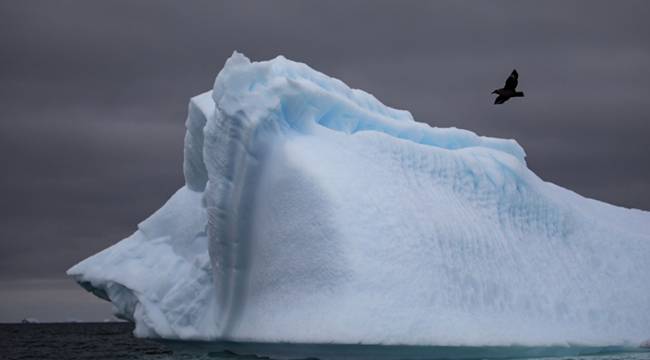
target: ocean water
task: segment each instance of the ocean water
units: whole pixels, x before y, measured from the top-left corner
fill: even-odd
[[[44,324],[0,324],[0,360],[29,359],[133,359],[168,360],[185,359],[189,360],[206,359],[364,359],[515,359],[538,358],[553,360],[650,360],[650,351],[638,348],[547,347],[543,348],[519,347],[420,347],[398,346],[336,345],[304,345],[210,342],[190,342],[156,341],[136,338],[132,335],[133,325],[129,323],[66,323]]]

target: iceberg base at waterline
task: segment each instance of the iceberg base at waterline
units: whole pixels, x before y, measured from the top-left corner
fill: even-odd
[[[218,75],[213,89],[190,100],[183,164],[185,185],[126,239],[70,268],[67,273],[89,290],[114,304],[117,315],[135,322],[136,336],[171,339],[258,342],[365,344],[443,346],[563,346],[570,344],[594,346],[639,344],[650,336],[650,213],[601,203],[544,181],[526,167],[524,150],[513,140],[482,137],[464,129],[432,127],[414,120],[410,113],[385,106],[373,96],[284,57],[256,63],[235,52]]]

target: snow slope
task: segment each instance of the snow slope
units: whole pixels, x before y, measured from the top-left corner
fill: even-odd
[[[136,322],[136,335],[162,338],[275,342],[449,345],[593,345],[638,344],[650,336],[650,212],[620,208],[587,198],[541,180],[526,167],[524,150],[513,140],[486,138],[457,128],[436,128],[414,121],[410,113],[384,106],[373,96],[281,56],[268,62],[253,62],[235,52],[218,75],[213,90],[190,99],[183,170],[186,184],[159,210],[138,226],[138,230],[130,237],[72,267],[67,273],[99,296],[111,301],[120,315]]]

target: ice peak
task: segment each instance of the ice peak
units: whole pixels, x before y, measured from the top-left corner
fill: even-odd
[[[251,63],[250,59],[243,54],[235,50],[231,56],[226,60],[224,67],[224,69],[237,66],[250,64]]]

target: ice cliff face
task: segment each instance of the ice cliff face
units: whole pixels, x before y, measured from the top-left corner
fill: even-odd
[[[650,336],[650,214],[593,201],[541,180],[526,167],[524,150],[514,141],[481,137],[467,130],[433,128],[413,120],[411,113],[386,107],[371,95],[282,57],[267,62],[252,62],[236,52],[217,76],[213,90],[190,100],[183,166],[186,184],[130,237],[74,266],[67,272],[84,286],[114,304],[118,313],[136,323],[136,335],[180,339],[219,339],[258,341],[457,345],[638,344]]]

